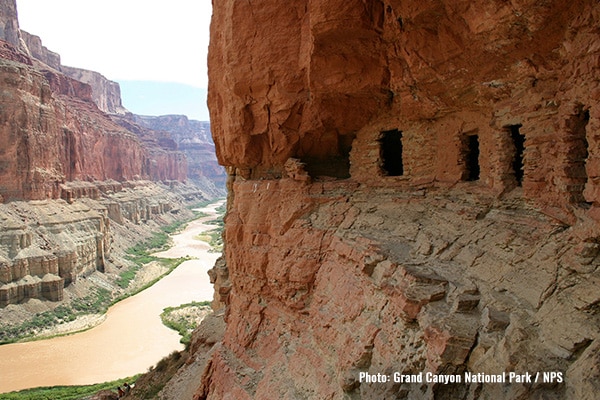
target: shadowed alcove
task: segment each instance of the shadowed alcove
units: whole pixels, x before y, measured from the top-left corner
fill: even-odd
[[[352,143],[357,135],[354,133],[343,135],[336,135],[335,144],[329,148],[324,145],[320,148],[298,158],[305,164],[305,168],[312,179],[317,180],[325,178],[340,180],[350,178],[350,152],[352,148]]]
[[[521,124],[517,124],[515,125],[510,125],[506,128],[509,132],[514,147],[513,153],[512,172],[516,181],[517,186],[522,186],[523,179],[524,175],[524,160],[525,140],[525,136],[520,133]]]
[[[476,181],[480,179],[480,167],[479,158],[480,154],[479,139],[478,135],[468,135],[463,138],[462,150],[464,159],[465,166],[465,170],[463,174],[463,180],[468,181]]]
[[[390,130],[381,132],[381,136],[378,141],[380,146],[381,172],[386,176],[404,176],[403,155],[402,132],[397,129]]]

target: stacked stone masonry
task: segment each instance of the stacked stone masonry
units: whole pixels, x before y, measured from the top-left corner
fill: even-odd
[[[600,122],[600,41],[597,34],[600,5],[593,1],[448,1],[426,2],[383,0],[264,2],[230,0],[214,3],[209,60],[209,100],[212,127],[218,158],[230,174],[224,260],[211,273],[216,286],[215,306],[224,305],[226,325],[223,341],[215,346],[195,398],[276,398],[594,399],[599,391],[600,304],[600,212],[599,176],[600,144],[596,135]],[[498,374],[511,372],[559,371],[565,381],[528,385],[367,383],[359,379],[360,373]]]
[[[215,141],[222,164],[237,167],[239,175],[254,178],[281,177],[286,160],[291,157],[302,160],[314,177],[351,178],[372,186],[449,185],[471,179],[497,195],[522,186],[524,197],[558,213],[597,201],[597,141],[593,133],[599,125],[597,69],[600,52],[593,32],[598,11],[593,2],[582,1],[566,4],[539,5],[535,2],[449,5],[438,3],[414,8],[408,2],[358,1],[332,12],[333,6],[291,4],[253,7],[250,3],[218,8],[214,18],[220,28],[214,30],[209,65],[213,67],[211,99]],[[403,173],[391,178],[383,166],[381,137],[392,129],[401,132]],[[466,148],[469,136],[478,140],[477,178],[469,179],[469,154]],[[257,31],[245,52],[237,52],[237,46],[248,46],[246,35],[262,17],[271,28]],[[515,128],[524,141],[517,149],[514,142]],[[522,156],[522,170],[515,170],[514,160]],[[252,61],[255,54],[260,54],[261,62]]]

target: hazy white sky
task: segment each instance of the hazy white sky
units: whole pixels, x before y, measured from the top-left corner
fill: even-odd
[[[48,49],[60,54],[62,64],[97,71],[112,80],[145,80],[175,82],[207,88],[206,56],[209,38],[209,27],[211,12],[211,0],[20,0],[16,0],[21,29],[41,37],[43,43]]]

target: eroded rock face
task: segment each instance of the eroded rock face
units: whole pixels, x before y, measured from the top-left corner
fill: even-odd
[[[177,148],[181,151],[185,153],[188,161],[188,178],[194,181],[209,181],[214,183],[217,188],[224,188],[226,183],[226,173],[224,168],[218,164],[215,154],[215,147],[211,134],[209,122],[192,120],[183,115],[144,116],[133,115],[133,119],[136,123],[156,131],[164,131],[169,133],[171,138],[177,143]]]
[[[158,181],[185,181],[187,168],[185,156],[174,146],[164,144],[163,133],[156,133],[154,139],[148,129],[142,138],[112,120],[108,114],[123,115],[128,112],[121,105],[119,85],[96,72],[61,65],[60,56],[46,48],[39,37],[19,30],[15,0],[7,0],[0,3],[0,84],[2,88],[0,117],[4,122],[0,131],[0,200],[12,200],[58,198],[61,194],[61,184],[75,180],[92,181],[116,180],[121,181],[148,179]]]
[[[128,112],[122,105],[119,83],[110,80],[98,72],[62,65],[60,55],[44,46],[40,37],[29,33],[20,29],[19,34],[28,54],[34,59],[42,63],[43,67],[51,69],[90,86],[92,93],[92,99],[101,111],[111,114],[124,114]],[[4,39],[12,43],[8,38]],[[0,33],[0,38],[4,37]],[[18,29],[18,21],[16,25]]]
[[[288,157],[304,160],[312,174],[355,179],[373,185],[432,182],[454,183],[469,178],[469,138],[477,137],[479,181],[493,191],[502,192],[522,184],[525,197],[552,207],[595,200],[596,144],[592,134],[597,123],[598,86],[594,77],[599,57],[594,29],[598,11],[589,1],[578,1],[565,4],[522,1],[517,4],[501,2],[416,5],[410,2],[357,1],[349,2],[300,2],[281,4],[234,3],[215,7],[211,50],[209,55],[211,116],[219,160],[225,165],[252,172],[255,177],[279,176]],[[395,130],[401,135],[403,172],[401,179],[389,179],[380,145],[383,133]],[[522,163],[523,177],[513,164],[516,152],[524,152]],[[522,135],[524,142],[515,144]]]
[[[394,189],[369,190],[351,182],[319,183],[308,184],[290,179],[236,182],[232,188],[235,194],[226,221],[226,270],[221,266],[215,271],[216,297],[227,305],[225,338],[216,349],[198,393],[199,398],[222,398],[228,395],[238,398],[302,397],[413,398],[519,398],[535,396],[558,398],[588,398],[597,391],[592,347],[600,335],[596,309],[599,260],[593,244],[580,238],[587,229],[562,225],[555,220],[528,207],[518,195],[501,201],[489,195],[466,194],[469,184],[448,190],[402,192]],[[570,378],[559,385],[488,384],[466,385],[371,384],[360,381],[359,373],[444,374],[498,374],[511,371],[557,371]]]
[[[0,165],[0,194],[5,200],[18,199],[60,198],[60,184],[73,180],[101,181],[112,179],[120,181],[140,179],[165,180],[185,180],[187,167],[184,155],[175,148],[166,149],[159,147],[145,146],[138,136],[111,120],[109,116],[98,109],[94,102],[90,86],[50,69],[42,70],[13,59],[0,59],[0,77],[3,89],[1,97],[3,125],[0,129]]]
[[[360,1],[239,2],[233,0],[214,3],[209,60],[211,124],[219,160],[230,172],[230,196],[225,227],[225,263],[213,271],[218,303],[226,304],[226,329],[224,339],[215,349],[195,398],[533,398],[593,398],[599,389],[595,352],[600,338],[598,309],[598,203],[596,164],[600,147],[594,134],[600,117],[598,89],[600,5],[591,1],[452,2]],[[511,371],[522,373],[557,371],[566,379],[561,383],[457,384],[366,383],[359,373],[386,374],[497,374]]]
[[[27,50],[24,44],[19,27],[17,15],[17,8],[15,0],[0,0],[0,39],[4,40],[11,44],[14,47],[27,54]]]
[[[116,246],[133,245],[152,231],[139,226],[155,220],[165,224],[185,215],[186,211],[179,208],[183,203],[214,197],[196,188],[181,190],[187,175],[187,159],[167,132],[156,132],[133,123],[124,123],[126,111],[121,104],[119,86],[98,73],[60,65],[60,56],[43,46],[41,39],[19,29],[15,0],[0,1],[0,169],[0,204],[0,224],[0,307],[25,301],[32,298],[59,301],[63,299],[63,289],[80,277],[104,270],[114,235],[110,228],[112,220],[120,237]],[[162,182],[163,188],[153,184],[148,180]]]
[[[18,303],[32,298],[59,301],[63,299],[63,289],[80,278],[88,276],[97,271],[105,272],[106,259],[111,257],[111,249],[115,240],[120,247],[122,242],[131,243],[122,236],[121,229],[114,229],[114,225],[134,232],[134,227],[154,220],[163,221],[179,214],[179,209],[189,201],[202,200],[202,193],[191,191],[183,185],[161,186],[148,181],[122,183],[114,182],[75,182],[61,185],[62,200],[16,201],[0,205],[0,300],[0,307]]]
[[[59,70],[67,76],[90,85],[92,89],[92,97],[95,103],[101,111],[111,114],[124,114],[128,112],[123,106],[121,96],[120,87],[118,83],[108,79],[98,72],[77,68],[60,65]]]
[[[25,31],[21,30],[20,33],[27,48],[31,57],[41,61],[48,66],[60,72],[61,66],[61,60],[59,54],[50,50],[42,44],[42,41],[40,37],[36,35],[33,35]]]

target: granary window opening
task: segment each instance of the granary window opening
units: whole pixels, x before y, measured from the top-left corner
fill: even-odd
[[[512,170],[517,184],[517,186],[522,186],[524,175],[524,160],[525,140],[525,136],[520,133],[521,123],[516,125],[511,125],[507,127],[510,133],[511,139],[514,149],[512,166]]]
[[[480,154],[479,139],[478,135],[467,135],[464,141],[463,146],[465,166],[465,171],[463,175],[463,179],[467,181],[476,181],[480,179],[480,167],[479,158]]]
[[[403,155],[402,132],[397,129],[392,129],[394,130],[383,131],[379,140],[380,147],[381,171],[385,176],[400,176],[404,175]]]
[[[579,113],[569,120],[570,136],[570,140],[568,144],[567,154],[569,166],[565,169],[568,173],[569,183],[567,187],[570,197],[570,201],[576,203],[586,203],[583,193],[588,179],[586,167],[589,151],[589,145],[587,139],[587,127],[590,117],[589,110],[584,110],[582,107]]]

